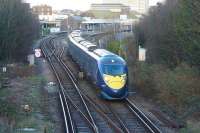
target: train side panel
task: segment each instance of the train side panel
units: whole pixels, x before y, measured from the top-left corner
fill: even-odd
[[[81,49],[75,45],[69,40],[69,44],[68,51],[69,53],[79,66],[91,80],[95,83],[97,82],[97,74],[98,68],[97,61],[89,55],[86,53]]]

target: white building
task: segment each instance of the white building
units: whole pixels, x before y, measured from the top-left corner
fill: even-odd
[[[61,21],[68,18],[68,15],[67,15],[54,14],[50,15],[39,15],[39,20],[44,21],[44,20],[47,21]]]
[[[149,0],[103,0],[103,3],[120,3],[131,7],[131,9],[143,14],[144,13],[148,11],[149,5]]]
[[[130,7],[122,4],[120,3],[103,3],[101,4],[91,4],[91,10],[101,11],[105,11],[118,12],[129,12],[130,11]]]

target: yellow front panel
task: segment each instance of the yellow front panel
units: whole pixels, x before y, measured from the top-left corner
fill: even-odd
[[[126,82],[126,74],[118,76],[113,76],[104,74],[104,80],[105,82],[110,88],[115,89],[119,89],[123,88]]]

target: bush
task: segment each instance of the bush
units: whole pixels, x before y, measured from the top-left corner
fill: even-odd
[[[137,88],[139,88],[139,92],[140,90],[144,96],[151,97],[151,98],[155,98],[158,92],[158,90],[156,90],[156,82],[155,77],[154,79],[156,73],[160,71],[161,71],[162,66],[151,65],[143,62],[140,62],[136,64],[135,76],[134,80],[135,80],[134,82]]]
[[[120,48],[120,42],[118,41],[113,41],[109,44],[108,44],[106,49],[107,49],[112,52],[116,54],[119,54]]]
[[[178,110],[182,109],[182,108],[188,106],[186,105],[190,104],[190,99],[192,99],[195,97],[200,97],[200,82],[199,84],[200,79],[198,74],[198,70],[185,64],[182,64],[178,66],[173,70],[168,69],[159,73],[155,74],[156,84],[156,88],[159,89],[160,89],[159,92],[158,98],[164,103],[171,105]]]
[[[152,73],[150,71],[151,68],[146,65],[148,64],[142,63],[138,63],[137,65],[135,75],[136,73],[135,78],[135,82],[134,80],[136,87],[140,90],[138,91],[142,91],[142,92],[145,96],[148,95],[150,89],[148,89],[148,87],[151,88],[153,88],[153,85],[151,81],[152,81],[150,77],[152,77]]]
[[[195,122],[195,125],[191,123],[187,124],[188,125],[184,128],[180,130],[180,133],[199,133],[200,131],[200,126],[199,128],[200,124],[198,121],[196,124]]]
[[[163,67],[165,66],[159,65],[153,65],[145,63],[137,63],[136,72],[135,84],[144,95],[152,98],[158,100],[163,103],[173,107],[178,111],[182,110],[184,108],[188,107],[194,99],[199,99],[200,97],[200,80],[198,70],[185,64],[182,64],[178,66],[174,69],[173,70]]]

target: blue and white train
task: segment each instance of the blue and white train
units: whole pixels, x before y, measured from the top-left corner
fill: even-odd
[[[112,100],[125,99],[128,95],[128,71],[126,63],[121,57],[104,49],[98,49],[96,45],[93,44],[81,37],[81,32],[79,31],[73,31],[72,33],[68,35],[68,52],[75,61],[84,72],[89,79],[99,88],[101,93],[101,97],[105,99]]]

